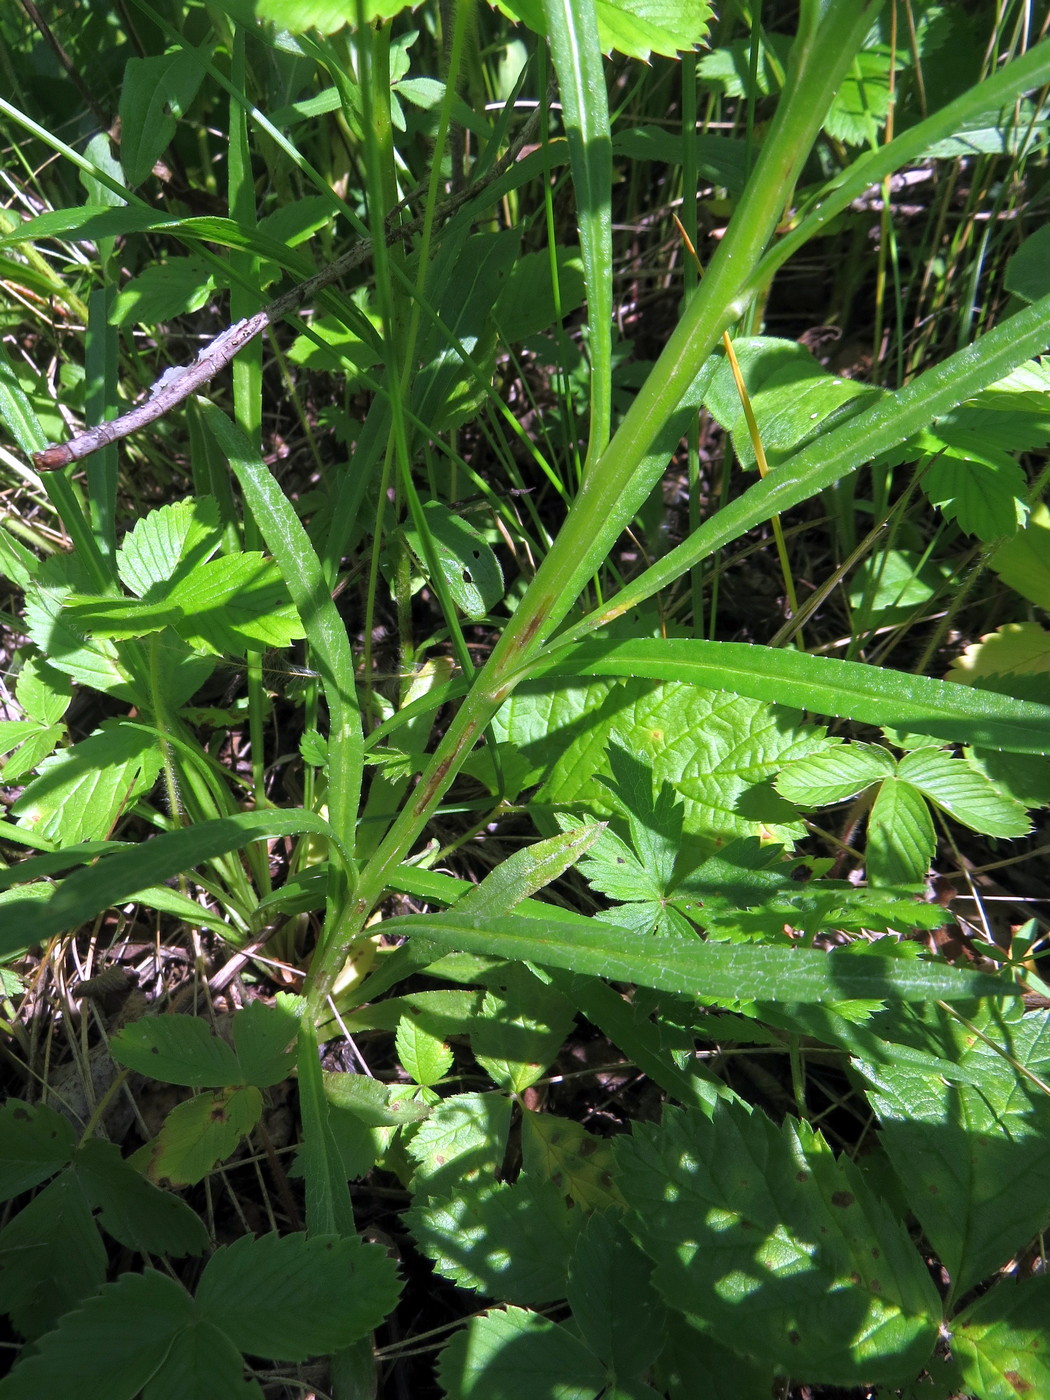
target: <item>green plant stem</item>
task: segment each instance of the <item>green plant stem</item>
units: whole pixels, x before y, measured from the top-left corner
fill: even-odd
[[[646,497],[664,463],[638,470],[659,426],[672,414],[725,328],[740,315],[751,273],[771,237],[840,80],[866,34],[881,0],[858,5],[851,0],[832,0],[817,24],[814,6],[807,7],[793,53],[788,84],[741,202],[701,285],[616,434],[585,481],[565,523],[471,691],[424,772],[415,793],[364,870],[344,923],[330,932],[316,959],[309,994],[309,1014],[317,1016],[351,947],[401,859],[406,854],[487,724],[513,689],[516,678],[573,605],[580,592]]]

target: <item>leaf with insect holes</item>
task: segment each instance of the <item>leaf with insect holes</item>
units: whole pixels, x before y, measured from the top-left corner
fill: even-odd
[[[77,1141],[69,1120],[44,1105],[31,1105],[13,1097],[0,1106],[0,1201],[5,1201],[40,1184],[70,1162]]]
[[[825,1140],[807,1124],[788,1118],[781,1126],[741,1104],[716,1101],[709,1114],[665,1108],[659,1125],[636,1124],[632,1135],[617,1142],[618,1184],[628,1203],[627,1227],[654,1264],[653,1284],[669,1306],[698,1326],[768,1365],[817,1382],[850,1385],[916,1373],[932,1354],[942,1309],[921,1254],[911,1244],[905,1226],[871,1190],[851,1162],[836,1158]],[[747,1328],[740,1331],[740,1318],[746,1305]]]
[[[205,74],[205,54],[186,47],[167,54],[144,58],[132,58],[127,61],[120,91],[121,145],[121,163],[129,185],[134,188],[145,180],[175,134],[179,120],[183,118],[192,104]]]
[[[148,1148],[148,1177],[155,1182],[167,1181],[174,1186],[195,1185],[211,1172],[217,1164],[230,1156],[243,1138],[254,1129],[262,1113],[262,1095],[254,1085],[203,1093],[180,1104],[169,1113],[157,1137]]]
[[[245,1083],[242,1069],[236,1054],[226,1042],[212,1032],[201,1018],[184,1013],[164,1016],[145,1017],[124,1027],[111,1038],[110,1049],[117,1062],[155,1080],[192,1087],[214,1087]]]
[[[81,742],[51,754],[40,763],[37,776],[26,787],[11,811],[21,825],[62,846],[107,836],[119,817],[138,797],[151,789],[163,765],[160,750],[154,736],[140,725],[120,720],[107,722]]]
[[[437,501],[429,501],[424,508],[426,528],[442,576],[456,605],[472,620],[481,620],[499,601],[505,592],[502,571],[493,551],[481,533],[465,520]],[[426,554],[420,533],[407,528],[404,537],[422,569],[427,570]]]
[[[180,1197],[156,1187],[122,1157],[114,1144],[93,1137],[79,1148],[74,1165],[91,1206],[99,1212],[99,1223],[105,1231],[127,1248],[141,1253],[176,1257],[202,1253],[209,1246],[209,1236],[199,1216]]]
[[[1050,1225],[1050,1203],[1042,1186],[1050,1166],[1050,1104],[1044,1088],[1050,1068],[1050,1017],[1047,1012],[1025,1013],[1022,1007],[990,1010],[986,1004],[970,1011],[966,1023],[942,1007],[929,1003],[882,1013],[870,1023],[877,1037],[884,1021],[892,1041],[939,1055],[971,1072],[972,1083],[954,1083],[923,1068],[861,1056],[857,1067],[869,1083],[868,1099],[881,1125],[881,1138],[905,1196],[941,1264],[948,1270],[955,1296],[961,1296],[1011,1258],[1014,1253]]]

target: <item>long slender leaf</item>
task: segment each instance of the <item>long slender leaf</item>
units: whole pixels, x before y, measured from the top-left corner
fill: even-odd
[[[329,803],[332,825],[346,846],[351,846],[360,797],[363,768],[363,732],[355,695],[353,659],[347,634],[334,604],[318,557],[292,506],[247,438],[214,404],[202,403],[204,418],[236,474],[267,545],[276,560],[301,617],[324,688],[330,715],[329,754]]]
[[[26,897],[4,903],[5,927],[0,936],[0,956],[6,948],[28,946],[86,922],[116,902],[132,897],[136,891],[161,883],[208,860],[228,854],[255,840],[314,832],[337,841],[330,823],[310,811],[300,810],[237,813],[164,834],[136,846],[124,849],[68,877],[46,903]]]
[[[1003,980],[938,964],[897,961],[891,958],[662,939],[643,939],[633,932],[602,923],[569,930],[534,919],[513,915],[469,918],[452,910],[442,914],[399,917],[383,922],[385,936],[414,935],[457,949],[514,960],[526,960],[579,973],[628,981],[682,995],[768,1001],[821,1002],[853,999],[960,1000],[987,995],[1000,997],[1018,994],[1018,988]]]
[[[706,522],[688,538],[609,601],[563,635],[559,640],[575,640],[642,602],[751,529],[826,489],[863,464],[927,427],[930,422],[1003,377],[1050,345],[1050,299],[1048,295],[999,324],[988,334],[922,374],[897,393],[885,395],[872,406],[816,440],[796,456],[784,462]]]
[[[588,345],[591,359],[591,416],[588,467],[608,442],[611,420],[612,230],[611,215],[612,153],[608,103],[594,0],[543,0],[544,15],[559,85],[577,204],[581,249],[584,263],[589,315]]]
[[[597,641],[559,649],[529,672],[534,676],[637,676],[666,681],[678,681],[810,710],[817,713],[929,735],[940,740],[1020,753],[1043,754],[1050,743],[1050,707],[953,683],[840,660],[746,644],[686,639],[657,640],[639,639],[620,642]]]

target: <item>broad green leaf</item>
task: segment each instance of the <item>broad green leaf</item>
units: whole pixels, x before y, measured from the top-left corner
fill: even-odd
[[[295,34],[315,29],[324,34],[336,33],[350,23],[356,23],[357,10],[343,0],[251,0],[257,16]],[[412,0],[363,0],[363,12],[366,22],[391,19],[409,7]]]
[[[1018,989],[998,979],[933,963],[898,965],[891,960],[852,957],[838,953],[637,938],[633,933],[593,921],[589,927],[560,928],[556,923],[512,915],[470,919],[453,912],[399,917],[385,922],[386,934],[416,935],[443,945],[511,960],[527,961],[704,998],[738,998],[743,995],[764,1001],[831,1001],[887,998],[917,1000],[1016,995]]]
[[[597,0],[596,11],[600,43],[604,52],[613,49],[632,58],[648,60],[652,52],[674,59],[683,51],[691,51],[706,40],[713,14],[711,5],[705,0]]]
[[[418,1200],[421,1194],[444,1198],[452,1196],[465,1181],[493,1184],[503,1165],[511,1119],[511,1100],[505,1094],[457,1094],[435,1106],[428,1119],[406,1142],[407,1152],[417,1165],[413,1183]]]
[[[280,1083],[289,1076],[294,1060],[294,1052],[288,1048],[296,1042],[301,1006],[296,1005],[295,999],[279,994],[275,1004],[270,1005],[258,999],[234,1014],[231,1030],[233,1042],[243,1082],[263,1088]]]
[[[908,1201],[931,1245],[950,1276],[954,1295],[959,1297],[1011,1257],[1014,1252],[1050,1224],[1050,1204],[1040,1186],[1050,1168],[1050,1103],[1044,1087],[1050,1068],[1050,1019],[1045,1012],[1027,1013],[1008,1007],[972,1011],[968,1027],[940,1008],[931,1006],[894,1015],[893,1039],[931,1050],[977,1074],[977,1084],[951,1084],[918,1068],[861,1062],[859,1067],[871,1086],[869,1100],[882,1125],[882,1139]],[[1037,1084],[1026,1078],[1026,1070],[1044,1082]]]
[[[568,1266],[583,1212],[570,1208],[560,1190],[551,1183],[522,1176],[513,1184],[462,1180],[453,1196],[428,1196],[407,1211],[407,1221],[419,1247],[443,1276],[500,1301],[540,1304],[565,1298]]]
[[[574,1120],[523,1109],[521,1146],[524,1169],[534,1181],[548,1181],[568,1199],[586,1211],[603,1210],[611,1205],[622,1206],[623,1202],[614,1182],[612,1144],[592,1134]]]
[[[441,324],[430,325],[422,336],[419,352],[421,364],[414,377],[411,404],[414,414],[422,421],[444,431],[466,423],[478,413],[493,372],[496,343],[493,309],[519,254],[521,238],[519,230],[468,235],[465,223],[444,240],[428,273],[427,287]],[[464,359],[461,349],[470,356],[473,366]]]
[[[734,350],[742,373],[770,470],[805,446],[837,411],[854,412],[877,391],[857,381],[835,377],[821,367],[809,351],[795,342],[755,336],[734,342]],[[745,468],[755,468],[755,455],[742,404],[728,360],[723,358],[709,390],[709,409],[717,421],[733,435],[734,449]]]
[[[379,1029],[397,1032],[403,1019],[407,1018],[437,1040],[453,1035],[467,1035],[477,1017],[483,995],[482,990],[439,990],[419,992],[375,1002],[356,1011],[345,1013],[342,1018],[348,1032]],[[371,990],[371,978],[366,985]]]
[[[504,590],[502,571],[494,553],[482,534],[465,520],[437,501],[429,501],[424,507],[425,526],[443,578],[456,605],[472,620],[481,620],[502,598]],[[418,532],[406,528],[405,538],[421,566],[427,568],[426,550]]]
[[[194,1307],[187,1293],[168,1276],[149,1269],[142,1275],[126,1273],[116,1282],[105,1286],[98,1295],[63,1317],[57,1329],[42,1338],[35,1353],[25,1358],[2,1384],[3,1400],[40,1400],[46,1396],[76,1396],[78,1400],[133,1400],[163,1365],[182,1328],[194,1322]]]
[[[112,1037],[110,1043],[111,1053],[119,1063],[154,1080],[192,1087],[222,1087],[241,1084],[243,1080],[241,1068],[233,1049],[210,1029],[202,1017],[186,1014],[145,1017],[126,1026]]]
[[[32,1188],[46,1180],[71,1160],[76,1141],[72,1126],[67,1119],[43,1105],[31,1105],[13,1097],[0,1106],[0,1200],[6,1200]]]
[[[725,188],[733,196],[739,195],[745,186],[747,174],[746,145],[742,139],[722,135],[716,136],[697,133],[693,139],[697,171],[702,178]],[[613,153],[633,161],[650,161],[662,164],[683,164],[685,148],[683,136],[653,125],[616,130],[613,139]]]
[[[45,657],[29,655],[24,660],[15,685],[15,692],[18,703],[27,717],[41,725],[56,726],[65,714],[72,697],[72,689],[68,676],[49,664]]]
[[[26,1338],[35,1339],[55,1325],[60,1317],[95,1292],[106,1279],[106,1254],[77,1174],[69,1168],[45,1187],[0,1231],[0,1309],[9,1315],[12,1323]]]
[[[199,1307],[244,1352],[283,1361],[301,1361],[312,1355],[331,1353],[370,1333],[392,1311],[401,1289],[394,1264],[382,1247],[363,1244],[359,1239],[297,1233],[279,1237],[273,1234],[257,1238],[245,1235],[233,1244],[216,1251],[205,1268],[195,1297]]]
[[[553,986],[546,985],[528,968],[510,964],[494,968],[487,980],[490,989],[483,1002],[481,1015],[472,1028],[471,1043],[475,1057],[498,1086],[513,1093],[521,1093],[544,1074],[564,1042],[574,1021],[575,1009]]]
[[[133,187],[143,183],[175,134],[179,120],[185,116],[195,97],[205,73],[203,56],[188,47],[169,54],[128,60],[120,93],[121,143],[121,163],[129,185]]]
[[[1004,287],[1030,303],[1050,293],[1050,275],[1047,270],[1050,265],[1050,225],[1045,224],[1028,236],[1009,260],[1004,277]]]
[[[864,560],[853,576],[849,589],[850,603],[855,612],[854,628],[859,631],[905,623],[919,614],[936,594],[943,593],[953,576],[950,564],[912,551],[888,549]]]
[[[585,293],[582,263],[578,248],[559,245],[554,250],[557,296],[552,278],[550,254],[545,251],[520,254],[515,260],[493,308],[493,318],[505,343],[514,344],[547,330],[561,318],[569,315],[583,304]]]
[[[133,895],[137,889],[158,884],[185,870],[239,848],[256,839],[309,832],[336,839],[330,825],[315,814],[301,810],[238,813],[160,836],[100,860],[97,864],[69,876],[44,904],[35,896],[26,895],[7,903],[7,912],[21,939],[36,943],[67,928],[75,928],[115,902]],[[13,945],[0,935],[0,952]]]
[[[1050,804],[1050,756],[1039,759],[1035,757],[968,749],[964,751],[968,762],[989,780],[1000,795],[1013,799],[1028,808],[1040,807]]]
[[[600,1362],[570,1330],[538,1314],[509,1306],[472,1317],[443,1350],[438,1365],[439,1380],[448,1400],[537,1400],[537,1386],[543,1385],[544,1400],[590,1400],[604,1392],[608,1376]]]
[[[246,647],[286,647],[305,634],[276,565],[252,551],[208,560],[176,580],[166,594],[169,603],[182,609],[183,619],[177,629],[190,644],[220,654],[226,653],[241,654]]]
[[[117,555],[118,572],[123,583],[137,596],[142,597],[152,589],[169,581],[183,562],[190,568],[205,562],[222,546],[222,535],[217,502],[211,497],[192,497],[156,509],[143,516],[125,536]]]
[[[651,1285],[652,1263],[627,1234],[618,1213],[598,1210],[586,1219],[578,1239],[570,1266],[567,1296],[575,1323],[588,1347],[607,1365],[618,1380],[644,1376],[662,1349],[665,1309]]]
[[[933,1351],[941,1307],[920,1254],[912,1247],[903,1224],[872,1194],[850,1162],[837,1160],[818,1132],[790,1118],[779,1129],[761,1112],[719,1102],[711,1115],[666,1109],[660,1126],[636,1125],[631,1137],[618,1141],[619,1184],[628,1202],[628,1227],[655,1265],[653,1282],[669,1306],[685,1314],[693,1324],[760,1361],[809,1381],[847,1385],[917,1373]],[[747,1327],[739,1327],[746,1308]]]
[[[660,1358],[660,1374],[665,1380],[670,1400],[692,1400],[701,1393],[707,1400],[768,1400],[780,1378],[774,1378],[774,1368],[737,1353],[724,1341],[707,1334],[698,1333],[681,1315],[668,1310],[665,1321],[666,1343]]]
[[[1045,687],[1045,674],[1050,671],[1050,632],[1035,622],[1002,625],[993,632],[983,635],[979,642],[967,646],[962,654],[953,660],[950,679],[968,684],[985,679],[999,678],[1001,683],[1011,682],[1015,684],[1037,676]]]
[[[1021,804],[1000,793],[990,779],[963,759],[955,758],[941,749],[923,748],[905,754],[898,764],[898,774],[956,820],[974,830],[1003,838],[1024,836],[1030,831],[1030,822]]]
[[[137,599],[96,597],[84,598],[79,595],[71,595],[66,599],[64,611],[72,626],[100,637],[116,640],[127,640],[159,632],[169,627],[176,627],[184,620],[181,608],[166,601],[147,603]]]
[[[181,1329],[162,1366],[143,1392],[143,1400],[184,1400],[190,1395],[210,1400],[262,1400],[263,1392],[257,1381],[244,1379],[244,1360],[227,1335],[206,1318],[197,1317]]]
[[[28,784],[10,812],[25,826],[57,843],[68,844],[105,837],[129,804],[152,787],[161,769],[161,751],[150,733],[138,725],[106,720],[99,729],[75,745],[55,752],[40,764],[38,776]]]
[[[20,783],[46,758],[53,752],[67,733],[64,724],[41,728],[33,721],[0,722],[0,746],[5,750],[12,745],[18,745],[0,770],[0,778],[5,784],[14,785]]]
[[[1035,604],[1045,612],[1050,612],[1050,510],[1041,502],[1033,511],[1025,528],[999,546],[991,557],[990,564],[996,574],[1022,597]]]
[[[852,799],[870,785],[879,782],[894,772],[894,761],[888,750],[876,745],[857,742],[831,748],[811,757],[794,761],[783,768],[775,781],[776,790],[788,800],[804,806],[830,805]]]
[[[916,888],[922,885],[930,869],[936,846],[936,835],[927,802],[919,790],[895,775],[884,780],[873,803],[868,822],[866,858],[868,879],[873,886],[885,888]]]
[[[126,1248],[142,1254],[180,1256],[203,1253],[209,1244],[209,1234],[200,1218],[185,1201],[171,1193],[158,1189],[122,1158],[116,1145],[94,1137],[82,1145],[76,1157],[76,1169],[89,1203],[99,1211],[99,1222],[105,1230]]]
[[[666,782],[682,803],[684,831],[713,848],[735,837],[760,834],[790,842],[804,834],[795,812],[772,788],[771,780],[784,763],[820,750],[826,742],[821,728],[804,725],[797,711],[776,708],[758,699],[734,697],[698,686],[678,684],[650,685],[644,677],[651,668],[642,660],[631,679],[610,687],[601,681],[591,697],[586,687],[524,682],[494,719],[493,728],[513,770],[515,749],[529,762],[540,762],[546,779],[535,800],[584,809],[603,817],[613,809],[606,789],[597,779],[611,774],[610,747],[614,743],[637,757],[650,771],[658,792]],[[646,643],[593,644],[597,656],[609,657],[608,672],[617,672],[621,646],[638,655],[665,658],[664,648],[675,643],[653,643],[651,651]]]
[[[171,1111],[149,1150],[148,1175],[155,1182],[168,1181],[174,1186],[196,1185],[235,1150],[241,1139],[254,1129],[262,1112],[262,1096],[257,1088],[249,1086],[203,1093],[180,1104]]]
[[[215,270],[212,264],[197,256],[171,258],[148,267],[141,273],[128,281],[114,301],[109,321],[114,325],[143,324],[151,327],[179,316],[198,311],[205,305],[215,286]]]
[[[748,95],[750,88],[750,38],[738,40],[726,47],[720,47],[702,57],[698,66],[699,74],[706,82],[718,85],[727,96],[740,98]],[[792,41],[791,36],[774,32],[765,34],[760,45],[756,76],[757,96],[768,96],[781,88]]]
[[[681,639],[657,641],[637,640],[582,643],[557,651],[530,671],[535,676],[639,676],[681,682],[758,698],[775,697],[778,704],[793,705],[818,713],[878,725],[886,725],[950,742],[965,742],[980,747],[1043,755],[1050,726],[1050,707],[927,678],[813,655],[744,644]]]
[[[409,1017],[403,1017],[398,1025],[395,1042],[396,1053],[403,1068],[414,1083],[429,1088],[436,1086],[450,1070],[454,1061],[454,1055],[447,1043],[429,1033]]]
[[[999,1282],[952,1321],[951,1351],[967,1390],[982,1400],[1016,1400],[1023,1396],[1037,1397],[1050,1393],[1050,1351],[1047,1336],[1047,1319],[1050,1315],[1050,1279],[1045,1275]]]
[[[962,530],[990,543],[1011,535],[1024,525],[1027,515],[1027,482],[1023,472],[1013,457],[967,429],[940,423],[923,443],[929,447],[922,460],[925,469],[919,483],[931,504],[939,507],[947,519],[954,519]]]
[[[411,1086],[403,1084],[386,1084],[370,1077],[354,1073],[324,1072],[324,1093],[332,1105],[352,1115],[367,1127],[395,1126],[425,1119],[431,1111],[430,1106],[415,1096]]]

